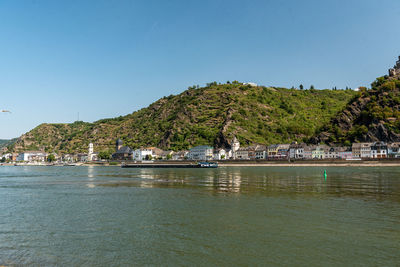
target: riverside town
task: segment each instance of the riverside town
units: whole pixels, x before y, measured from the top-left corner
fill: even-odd
[[[84,1],[2,0],[0,6],[1,28],[0,95],[0,267],[23,266],[236,266],[400,266],[400,33],[400,0],[370,1],[161,1]]]
[[[132,149],[127,146],[123,146],[123,142],[120,138],[116,142],[115,151],[109,161],[113,162],[130,161],[140,162],[157,161],[242,161],[250,160],[265,161],[314,161],[329,160],[338,161],[349,160],[394,159],[400,159],[400,142],[386,143],[381,141],[365,143],[353,143],[352,146],[329,146],[324,144],[318,145],[312,145],[294,142],[290,144],[276,144],[266,145],[258,144],[250,146],[241,147],[237,138],[232,138],[230,149],[219,148],[215,148],[205,145],[193,147],[189,150],[180,151],[176,152],[172,151],[167,151],[154,147],[149,147],[137,149]],[[64,164],[69,165],[73,164],[96,163],[103,163],[107,161],[99,157],[99,153],[94,152],[94,144],[90,143],[88,149],[88,153],[68,154],[59,155],[55,153],[47,153],[40,151],[27,151],[20,153],[7,153],[0,155],[2,163],[24,164],[33,165]]]

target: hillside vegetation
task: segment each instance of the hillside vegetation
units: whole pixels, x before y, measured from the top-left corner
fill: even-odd
[[[96,151],[114,150],[115,138],[121,138],[125,144],[135,148],[146,146],[155,146],[165,149],[179,150],[206,144],[221,147],[227,147],[232,137],[236,136],[242,144],[260,143],[266,144],[309,140],[346,106],[358,93],[351,90],[301,90],[259,86],[254,87],[236,82],[224,84],[218,84],[214,82],[202,88],[192,87],[180,94],[161,98],[147,107],[128,115],[116,118],[99,120],[93,123],[77,122],[70,124],[42,124],[19,138],[9,149],[14,151],[31,150],[44,150],[50,152],[72,153],[77,152],[87,152],[88,142],[94,142]]]

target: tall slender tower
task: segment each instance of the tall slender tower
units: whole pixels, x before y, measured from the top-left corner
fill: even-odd
[[[236,137],[235,135],[231,143],[231,147],[233,152],[236,152],[240,147],[240,143]]]
[[[94,150],[93,147],[93,143],[89,143],[88,158],[89,161],[92,161],[93,157]]]
[[[88,155],[90,155],[94,153],[93,147],[93,143],[90,143],[89,146]]]

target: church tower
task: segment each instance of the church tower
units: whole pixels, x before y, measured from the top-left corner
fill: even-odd
[[[88,161],[92,161],[93,159],[94,151],[93,147],[93,143],[89,143],[88,156]]]
[[[236,152],[240,147],[240,143],[238,139],[237,139],[235,135],[233,139],[231,142],[231,148],[233,152]]]
[[[119,138],[116,142],[116,151],[117,151],[122,147],[123,143],[124,142],[120,139]]]
[[[93,144],[94,143],[90,143],[89,146],[88,155],[89,157],[94,153]]]

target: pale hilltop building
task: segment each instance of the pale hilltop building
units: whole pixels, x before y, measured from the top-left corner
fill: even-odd
[[[245,85],[249,85],[253,87],[257,87],[259,85],[253,82],[246,82],[242,84]]]
[[[399,75],[400,75],[400,55],[397,62],[396,60],[396,63],[393,68],[389,69],[389,76],[392,77]]]

